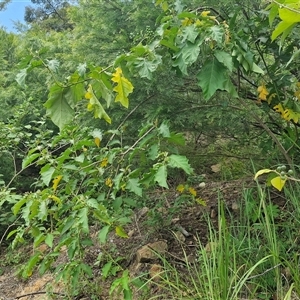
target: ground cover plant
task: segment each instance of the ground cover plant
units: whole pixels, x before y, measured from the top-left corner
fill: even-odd
[[[241,198],[239,209],[228,214],[228,201],[224,201],[220,194],[217,220],[207,217],[208,229],[205,243],[203,236],[198,236],[196,242],[198,258],[194,261],[190,260],[187,253],[183,250],[185,265],[185,270],[180,270],[162,256],[163,266],[158,274],[159,279],[151,281],[160,288],[160,293],[149,299],[275,299],[299,299],[298,285],[299,286],[298,268],[291,265],[298,265],[295,252],[290,250],[295,247],[295,241],[297,237],[297,233],[290,229],[291,223],[285,216],[288,210],[281,212],[278,200],[270,195],[267,190],[260,187],[245,190]],[[289,210],[294,205],[298,206],[296,198],[288,197]]]
[[[299,299],[298,254],[297,250],[298,190],[299,113],[298,40],[296,30],[299,20],[299,1],[222,1],[159,1],[145,5],[144,1],[89,1],[72,3],[61,1],[38,1],[39,9],[28,8],[25,19],[31,26],[27,30],[17,23],[18,33],[8,33],[1,28],[1,36],[6,42],[1,45],[1,118],[1,193],[0,246],[10,252],[26,243],[31,249],[18,269],[18,275],[25,279],[51,272],[65,284],[64,291],[47,291],[48,298],[57,295],[70,298],[88,296],[96,298],[157,299]],[[179,253],[156,251],[157,271],[137,272],[132,253],[155,237],[175,244]],[[231,193],[236,196],[227,202],[221,190],[214,199],[202,194],[213,181],[238,179],[239,184]],[[195,223],[186,223],[188,229],[176,224],[185,217],[183,212],[199,219],[204,227],[201,231]],[[139,233],[135,250],[126,251],[135,232]],[[15,261],[8,255],[2,268]],[[98,275],[105,289],[96,288]],[[96,246],[98,254],[90,254]],[[190,262],[191,251],[196,258]],[[274,200],[274,187],[278,197]],[[266,181],[260,180],[267,173]],[[125,254],[119,254],[123,246]]]

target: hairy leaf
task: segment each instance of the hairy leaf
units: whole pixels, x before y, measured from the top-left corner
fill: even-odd
[[[49,186],[49,184],[55,171],[55,168],[54,167],[50,167],[50,165],[45,165],[41,170],[40,172],[43,183],[47,186]]]
[[[158,129],[158,131],[162,136],[167,138],[170,137],[170,133],[169,126],[165,123],[167,122],[163,122]]]
[[[22,69],[18,74],[17,74],[15,79],[20,86],[24,88],[25,86],[25,81],[27,74],[27,68]]]
[[[47,60],[47,67],[53,72],[57,72],[60,64],[58,60],[54,59],[50,60]]]
[[[45,243],[51,248],[52,248],[53,244],[54,237],[53,234],[48,233],[45,239]]]
[[[137,178],[130,178],[127,183],[126,185],[126,189],[127,189],[132,192],[141,197],[142,197],[142,191],[143,191],[141,187],[140,188],[139,179]]]
[[[187,157],[179,155],[178,155],[173,154],[169,156],[168,165],[169,166],[173,168],[179,168],[185,171],[189,175],[193,173],[193,170],[187,158]]]
[[[158,183],[161,187],[169,188],[167,182],[167,167],[165,165],[161,165],[156,172],[154,177],[154,181]]]
[[[88,217],[88,213],[89,211],[87,207],[83,207],[85,208],[80,209],[78,215],[79,218],[78,221],[82,226],[82,231],[85,233],[89,233]]]
[[[22,164],[22,169],[23,169],[33,162],[36,159],[42,154],[39,153],[33,153],[33,154],[28,156],[23,159]]]
[[[80,63],[77,68],[77,71],[80,76],[84,76],[86,72],[87,67],[86,63]]]
[[[184,7],[182,4],[182,1],[180,0],[175,0],[175,4],[174,2],[175,6],[175,10],[177,13],[181,13]]]
[[[98,234],[98,238],[100,242],[101,243],[105,243],[109,230],[111,226],[110,225],[106,225],[108,226],[105,226],[100,230]]]

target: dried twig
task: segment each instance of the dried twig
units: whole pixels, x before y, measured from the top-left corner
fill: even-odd
[[[39,291],[40,292],[35,292],[22,295],[16,297],[13,299],[21,299],[21,298],[30,296],[43,294],[47,294],[49,292],[45,292]],[[67,297],[67,295],[62,293],[54,292],[52,292],[48,294],[51,294],[63,297]]]

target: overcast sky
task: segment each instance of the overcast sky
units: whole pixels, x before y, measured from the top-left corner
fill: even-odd
[[[25,6],[31,5],[31,2],[28,0],[13,0],[7,5],[7,9],[3,11],[0,11],[0,25],[5,27],[8,31],[13,31],[13,21],[19,21],[24,22],[24,16]]]

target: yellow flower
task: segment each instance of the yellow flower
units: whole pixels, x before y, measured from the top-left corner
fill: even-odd
[[[99,137],[95,137],[94,140],[95,143],[98,148],[100,147],[101,139]]]
[[[300,100],[300,90],[297,90],[297,92],[296,90],[294,94],[297,99]]]
[[[273,109],[277,112],[282,114],[283,116],[284,112],[284,109],[281,103],[279,103],[279,104],[273,107]]]
[[[195,197],[197,194],[196,190],[192,187],[188,187],[190,188],[188,189],[191,194]]]
[[[101,168],[105,168],[107,166],[108,162],[108,158],[106,157],[101,161],[100,166]]]
[[[88,100],[92,98],[92,94],[90,92],[86,92],[85,94],[85,98]]]
[[[181,24],[182,22],[182,26],[188,26],[192,24],[193,22],[193,20],[186,17],[184,20],[182,20]]]
[[[257,90],[259,94],[258,96],[259,100],[263,100],[266,101],[267,99],[267,95],[268,97],[269,93],[266,88],[267,87],[263,84],[264,85],[259,86]]]
[[[177,186],[176,190],[181,193],[182,193],[185,189],[184,185],[181,184]]]
[[[105,185],[109,187],[112,187],[113,183],[111,179],[112,178],[107,178],[105,182]]]
[[[202,17],[207,17],[210,13],[210,11],[203,11],[201,14]]]

